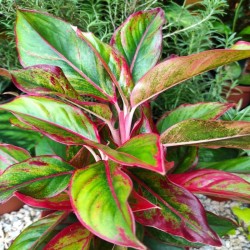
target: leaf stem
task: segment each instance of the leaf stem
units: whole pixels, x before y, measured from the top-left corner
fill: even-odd
[[[97,162],[101,160],[101,158],[95,153],[93,149],[88,146],[84,145],[85,148],[89,150],[89,151],[93,156],[96,161]]]

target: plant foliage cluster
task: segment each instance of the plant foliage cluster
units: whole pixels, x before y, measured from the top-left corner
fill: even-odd
[[[16,52],[13,29],[16,16],[16,8],[36,9],[49,12],[77,26],[82,30],[88,32],[93,32],[100,39],[105,42],[108,42],[116,28],[131,14],[140,10],[149,10],[156,7],[161,7],[164,11],[168,22],[164,25],[163,30],[164,37],[162,58],[166,58],[174,54],[183,56],[219,47],[231,47],[238,38],[232,31],[226,33],[221,30],[228,26],[222,24],[220,20],[228,10],[227,0],[204,0],[202,4],[188,6],[182,5],[181,1],[170,1],[154,0],[140,1],[136,0],[123,1],[117,0],[113,1],[105,0],[85,0],[87,1],[75,0],[66,1],[64,0],[54,1],[33,0],[29,1],[25,0],[2,0],[0,3],[1,14],[0,23],[0,36],[1,42],[0,55],[2,59],[1,67],[12,69],[20,67]],[[225,95],[223,95],[224,86],[228,85],[228,81],[233,82],[232,86],[236,86],[235,79],[228,75],[228,69],[221,67],[213,73],[205,73],[188,80],[185,84],[176,87],[167,92],[162,94],[153,105],[155,119],[160,117],[166,110],[170,110],[184,103],[193,103],[205,101],[225,101]],[[3,89],[1,93],[10,85],[8,81],[2,82]],[[10,86],[6,91],[13,89]],[[6,95],[1,97],[6,100]]]
[[[209,148],[250,149],[250,123],[246,121],[224,121],[219,119],[223,114],[232,108],[233,104],[210,102],[184,105],[164,114],[155,124],[151,110],[151,100],[163,92],[197,75],[229,63],[250,57],[250,44],[242,41],[235,44],[229,49],[210,50],[186,56],[173,57],[167,60],[160,61],[162,51],[163,29],[166,25],[165,14],[161,7],[134,13],[116,29],[108,45],[89,32],[83,32],[78,28],[49,14],[34,10],[18,10],[15,31],[20,62],[24,68],[10,71],[1,69],[0,74],[12,79],[17,88],[24,93],[10,102],[0,105],[1,112],[6,118],[6,130],[11,123],[18,133],[30,133],[36,143],[32,155],[25,149],[29,143],[20,142],[18,146],[7,144],[0,144],[1,165],[0,186],[0,202],[3,203],[13,196],[32,206],[50,210],[49,214],[25,229],[10,246],[9,250],[26,249],[67,249],[71,247],[87,250],[94,249],[166,249],[169,245],[179,247],[199,247],[204,245],[221,246],[220,237],[238,225],[234,222],[206,211],[194,194],[203,194],[228,199],[234,199],[246,202],[250,201],[249,165],[242,165],[242,169],[235,169],[233,165],[222,165],[210,167],[197,165],[200,150]],[[86,97],[92,98],[86,102]]]

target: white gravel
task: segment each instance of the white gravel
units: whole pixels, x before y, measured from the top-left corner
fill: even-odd
[[[41,211],[32,208],[26,205],[18,211],[0,216],[0,250],[4,250],[9,248],[11,242],[19,235],[22,230],[35,221],[40,217]],[[218,248],[207,246],[200,248],[200,250],[250,250],[250,243],[245,236],[242,228],[236,229],[236,234],[222,238],[223,246]],[[241,204],[238,202],[232,201],[226,202],[220,202],[214,201],[199,195],[199,197],[206,209],[218,215],[221,215],[230,218],[235,219],[232,213],[230,208],[235,206],[239,206]],[[195,248],[191,248],[191,250],[195,250]]]
[[[25,206],[18,211],[9,213],[8,215],[7,213],[1,216],[0,217],[0,250],[3,250],[8,249],[11,243],[21,232],[24,229],[31,224],[39,219],[41,212],[26,205],[23,205]]]
[[[250,250],[250,242],[246,237],[243,231],[243,228],[238,228],[236,231],[235,235],[232,235],[226,236],[222,238],[222,242],[223,246],[221,247],[217,247],[205,246],[198,249],[200,250]],[[236,220],[235,216],[234,215],[231,210],[231,208],[236,206],[240,206],[242,203],[235,201],[220,202],[212,200],[202,195],[198,195],[198,197],[202,203],[206,210],[210,211],[218,215],[220,215],[226,217],[230,219]],[[189,250],[194,250],[197,248],[192,248]]]

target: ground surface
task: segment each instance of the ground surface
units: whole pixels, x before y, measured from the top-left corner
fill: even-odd
[[[13,212],[9,214],[5,214],[2,216],[0,216],[0,250],[4,250],[9,248],[11,242],[14,238],[18,236],[23,229],[38,219],[40,215],[40,211],[26,205],[17,212]],[[219,248],[210,247],[208,246],[200,248],[200,250],[250,250],[250,242],[246,238],[244,234],[241,228],[237,230],[235,235],[232,235],[222,238],[223,246]],[[234,219],[234,217],[231,211],[231,207],[238,206],[241,204],[237,202],[219,202],[208,199],[203,196],[198,196],[206,209],[218,215],[226,216],[226,217]]]

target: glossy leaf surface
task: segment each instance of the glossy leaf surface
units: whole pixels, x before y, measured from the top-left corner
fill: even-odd
[[[138,249],[145,249],[141,243],[137,239],[135,235],[135,227],[132,213],[127,202],[127,200],[132,188],[132,183],[128,176],[125,174],[118,168],[105,162],[100,161],[83,169],[76,171],[72,178],[70,191],[71,195],[71,201],[75,212],[79,220],[86,228],[99,237],[115,244],[132,247]]]
[[[71,84],[79,94],[91,95],[101,99],[112,100],[115,94],[112,82],[102,63],[89,45],[78,37],[70,24],[63,21],[48,14],[35,11],[25,10],[18,10],[16,27],[17,45],[20,61],[24,67],[37,65],[38,64],[45,64],[57,66],[61,68]]]
[[[206,51],[191,55],[187,56],[175,57],[160,63],[144,75],[139,81],[133,90],[131,96],[131,104],[135,107],[164,91],[192,77],[220,66],[223,65],[246,58],[250,57],[250,43],[245,43],[244,48],[240,46],[236,46],[231,49],[222,50],[222,49]]]
[[[250,183],[246,181],[238,176],[233,174],[221,171],[215,170],[196,170],[198,171],[193,171],[189,173],[177,174],[169,175],[170,180],[177,184],[182,186],[190,191],[194,193],[198,193],[217,197],[229,199],[239,200],[245,202],[250,202]]]
[[[7,110],[11,112],[23,121],[31,125],[36,129],[41,132],[45,132],[53,139],[58,140],[66,144],[83,144],[84,139],[88,139],[98,141],[98,137],[96,129],[94,125],[80,109],[72,106],[61,101],[46,97],[26,96],[22,96],[6,104],[1,105],[0,108]]]
[[[34,157],[22,162],[11,166],[4,171],[0,177],[0,181],[1,185],[0,190],[0,201],[2,202],[8,199],[12,196],[15,191],[19,191],[24,194],[29,195],[35,198],[42,198],[51,197],[56,195],[64,190],[68,186],[71,174],[74,169],[71,165],[63,161],[58,157],[42,156],[44,157]]]
[[[88,250],[90,246],[90,242],[92,238],[92,234],[79,223],[75,223],[65,228],[50,241],[44,248],[44,250],[73,250],[71,249],[78,250]]]
[[[143,196],[155,203],[161,209],[154,209],[135,213],[136,221],[145,226],[153,227],[172,235],[184,238],[186,240],[195,243],[209,244],[215,246],[221,246],[220,242],[217,236],[209,227],[206,220],[205,211],[203,207],[196,197],[189,191],[173,183],[164,177],[154,173],[150,173],[147,171],[137,170],[133,170],[132,179],[142,188]]]
[[[22,201],[26,204],[33,207],[44,208],[52,210],[70,210],[72,209],[69,197],[69,195],[65,193],[61,193],[55,196],[50,198],[40,199],[36,199],[30,196],[28,196],[18,192],[15,192],[15,196],[19,198],[18,199]]]
[[[0,144],[0,173],[1,173],[8,167],[21,161],[23,161],[31,157],[28,151],[19,147],[14,146],[9,144]]]
[[[113,36],[111,41],[111,45],[121,52],[126,59],[130,66],[130,70],[132,73],[134,81],[136,82],[150,69],[156,64],[161,54],[162,38],[162,26],[165,22],[164,12],[159,8],[157,8],[152,10],[144,12],[140,11],[131,15],[116,31]]]
[[[197,145],[205,147],[217,148],[222,147],[241,148],[250,149],[250,122],[212,121],[197,120],[187,120],[179,123],[171,127],[164,132],[161,136],[161,142],[167,147],[171,146],[192,145]]]
[[[234,104],[210,102],[208,103],[186,104],[180,106],[176,109],[167,113],[159,120],[157,124],[157,128],[160,134],[161,133],[165,131],[165,130],[179,122],[190,119],[196,119],[209,120],[213,119],[213,120],[218,118],[225,112],[229,109],[234,106]]]
[[[43,243],[43,241],[60,222],[65,218],[65,214],[61,212],[57,212],[52,214],[51,214],[39,220],[32,224],[28,227],[17,237],[9,248],[9,250],[13,250],[22,249],[30,250],[39,249],[39,248]]]

